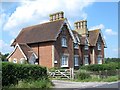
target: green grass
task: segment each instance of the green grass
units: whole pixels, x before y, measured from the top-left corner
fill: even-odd
[[[31,81],[27,81],[23,80],[25,81],[19,81],[18,84],[9,86],[10,87],[6,86],[2,88],[51,88],[53,85],[51,81],[49,80],[41,80]]]
[[[74,81],[81,82],[111,82],[120,80],[119,78],[118,80],[118,76],[110,76],[106,78],[99,78],[96,76],[94,76],[94,77],[82,80],[77,79]]]

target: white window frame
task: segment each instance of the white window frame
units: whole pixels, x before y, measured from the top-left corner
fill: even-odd
[[[98,55],[97,60],[98,64],[102,64],[102,55]]]
[[[26,59],[22,58],[20,60],[20,64],[24,64],[25,60]]]
[[[66,37],[62,37],[61,41],[62,47],[67,47],[67,41]]]
[[[84,48],[86,50],[90,49],[89,48],[88,45],[85,45]]]
[[[98,50],[101,50],[101,43],[99,42],[98,41],[97,46]]]
[[[74,49],[79,49],[79,45],[75,43],[74,44]]]
[[[84,65],[89,65],[89,59],[88,55],[84,55]]]
[[[74,66],[79,66],[79,55],[74,55]]]
[[[13,63],[17,63],[17,59],[15,57],[13,60]]]
[[[69,55],[67,54],[63,54],[61,57],[61,67],[68,67],[68,61]]]

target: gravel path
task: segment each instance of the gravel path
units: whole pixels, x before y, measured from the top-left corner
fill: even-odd
[[[92,88],[103,85],[110,84],[107,82],[74,82],[68,81],[56,80],[52,80],[52,81],[54,84],[55,85],[54,88]]]

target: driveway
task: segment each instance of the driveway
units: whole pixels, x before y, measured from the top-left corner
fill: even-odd
[[[76,88],[76,89],[80,89],[80,88],[97,88],[97,87],[100,88],[101,87],[101,88],[107,85],[112,84],[112,83],[109,82],[71,82],[72,81],[52,80],[53,83],[55,85],[54,88]],[[114,88],[118,88],[118,84],[116,84],[114,85]],[[103,86],[101,87],[101,86]],[[116,83],[116,82],[115,82]],[[109,86],[108,87],[109,87]]]

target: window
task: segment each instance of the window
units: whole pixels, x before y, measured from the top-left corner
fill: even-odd
[[[20,59],[20,64],[23,64],[25,61],[25,59],[23,58]]]
[[[98,50],[101,50],[101,43],[99,41],[97,44]]]
[[[79,49],[79,45],[78,44],[74,44],[74,47],[75,49]]]
[[[85,45],[84,49],[87,50],[88,50],[88,45]]]
[[[62,47],[67,47],[67,42],[66,37],[62,37],[61,41],[62,45]]]
[[[15,59],[14,58],[13,63],[17,63],[17,60]]]
[[[102,64],[102,56],[100,55],[98,55],[97,61],[98,59],[98,64]]]
[[[79,57],[80,56],[76,55],[74,57],[74,66],[79,66],[79,64],[77,63],[79,63],[78,60],[79,62]]]
[[[84,64],[87,65],[89,64],[88,59],[88,55],[85,55],[84,58]]]
[[[63,55],[61,59],[61,67],[68,67],[68,55]]]

